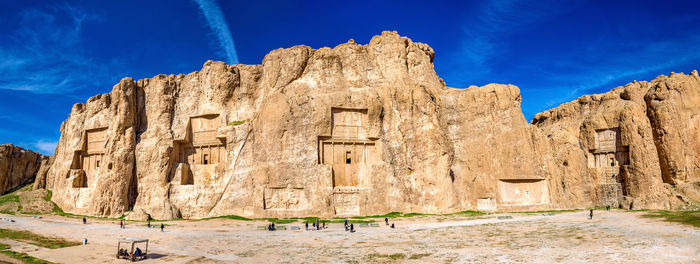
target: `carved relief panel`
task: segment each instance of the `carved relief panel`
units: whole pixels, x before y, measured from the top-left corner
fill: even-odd
[[[359,109],[331,108],[331,136],[319,136],[319,163],[331,165],[333,176],[333,186],[362,186],[362,180],[368,172],[368,166],[372,164],[376,164],[381,156],[377,153],[376,142],[376,138],[369,138],[367,134],[368,128],[368,122],[367,109]]]
[[[308,203],[303,188],[266,188],[264,191],[264,209],[271,209],[294,210],[308,209]]]
[[[337,192],[333,194],[333,198],[335,214],[341,216],[353,216],[360,215],[360,197],[359,192]]]
[[[88,181],[87,179],[92,172],[106,165],[104,163],[105,148],[107,136],[107,127],[87,130],[84,132],[82,141],[83,143],[81,148],[75,151],[75,152],[71,168],[76,171],[70,173],[68,177],[73,177],[72,186],[75,188],[83,188],[88,187]]]
[[[506,204],[521,205],[542,204],[549,203],[548,189],[543,179],[503,179],[498,181],[499,195],[502,203]]]
[[[226,148],[225,139],[217,137],[217,130],[222,124],[219,115],[204,115],[190,118],[190,122],[187,140],[177,143],[176,156],[177,163],[184,163],[192,165],[206,165],[222,163],[226,161]]]
[[[597,130],[595,136],[595,144],[594,149],[591,149],[588,157],[589,161],[588,164],[590,168],[598,168],[617,167],[629,164],[629,146],[622,145],[621,138],[619,132],[619,128],[609,128],[605,129]]]

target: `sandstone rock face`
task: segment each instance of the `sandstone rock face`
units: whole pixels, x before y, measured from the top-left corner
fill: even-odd
[[[11,145],[7,144],[3,145],[0,145],[0,194],[4,194],[33,181],[42,162],[45,158],[44,156],[35,152]]]
[[[532,122],[548,136],[554,164],[561,164],[562,186],[586,186],[586,188],[573,187],[585,192],[571,191],[574,200],[591,198],[595,205],[621,205],[626,208],[678,208],[690,203],[696,203],[700,197],[697,192],[700,173],[700,135],[698,129],[700,121],[700,79],[695,70],[691,75],[675,74],[661,76],[650,82],[634,82],[602,94],[587,95],[553,109],[537,114]]]
[[[265,57],[261,65],[232,65],[208,61],[200,71],[184,75],[161,75],[142,80],[123,79],[112,91],[75,105],[68,119],[63,124],[56,154],[37,186],[53,190],[53,201],[66,212],[113,217],[133,211],[128,217],[163,219],[239,215],[249,217],[335,216],[384,214],[391,211],[441,213],[469,210],[520,210],[583,207],[595,204],[601,168],[590,168],[590,155],[612,152],[630,155],[619,172],[630,182],[616,191],[615,202],[634,201],[635,206],[664,206],[671,194],[662,179],[662,169],[669,168],[669,176],[691,183],[698,175],[690,168],[697,159],[697,149],[683,152],[684,163],[669,163],[657,157],[655,128],[690,120],[697,122],[697,109],[669,107],[685,97],[671,97],[659,103],[660,114],[683,113],[686,119],[652,123],[647,116],[647,102],[660,101],[654,94],[647,95],[649,84],[638,84],[623,96],[618,92],[605,104],[599,95],[591,98],[585,111],[574,101],[568,111],[564,106],[538,116],[530,125],[520,110],[520,92],[516,86],[493,84],[465,89],[448,88],[433,70],[433,49],[392,32],[384,32],[363,46],[351,41],[333,48],[313,49],[303,46],[274,50]],[[602,137],[603,147],[597,153],[595,137],[601,128],[611,128],[613,141]],[[696,136],[667,135],[668,142],[698,141]],[[603,110],[616,109],[614,115]],[[601,114],[591,115],[596,108]]]

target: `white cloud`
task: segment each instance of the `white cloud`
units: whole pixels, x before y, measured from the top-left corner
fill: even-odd
[[[47,155],[52,155],[54,154],[57,143],[56,141],[52,141],[40,140],[33,144],[39,151],[41,153]]]
[[[226,22],[223,12],[215,0],[194,0],[198,5],[207,22],[209,28],[212,30],[216,37],[223,54],[226,58],[228,64],[238,64],[239,61],[233,38]]]
[[[463,37],[459,40],[460,44],[457,54],[451,56],[454,72],[449,73],[448,80],[466,86],[467,82],[471,82],[487,75],[492,71],[488,61],[494,57],[502,46],[499,38],[528,26],[554,14],[560,13],[577,5],[569,3],[566,9],[546,1],[531,1],[509,0],[501,1],[493,0],[487,1],[467,15],[468,19],[462,26]]]
[[[94,18],[68,5],[64,5],[45,10],[41,9],[29,9],[18,13],[19,26],[13,33],[6,36],[0,45],[0,89],[25,91],[44,94],[63,93],[90,87],[99,81],[98,76],[104,76],[104,67],[95,67],[96,63],[85,53],[81,45],[82,41],[81,30],[83,22]]]
[[[650,80],[661,74],[668,74],[670,70],[679,72],[685,70],[689,71],[693,69],[676,69],[681,65],[687,65],[700,60],[700,54],[691,51],[700,46],[700,37],[692,34],[686,37],[648,42],[644,46],[633,49],[629,52],[623,53],[617,53],[613,56],[602,58],[598,61],[582,65],[573,61],[560,61],[553,63],[564,67],[574,69],[572,74],[550,74],[547,79],[551,83],[555,84],[545,90],[551,90],[565,88],[568,92],[547,102],[543,107],[550,108],[601,88],[612,89],[614,85],[628,83],[634,80]],[[605,54],[604,50],[612,50],[611,46],[620,44],[610,44],[601,46],[590,45],[588,57],[597,54]]]

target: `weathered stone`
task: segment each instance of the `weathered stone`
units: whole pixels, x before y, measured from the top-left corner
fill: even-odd
[[[582,96],[576,100],[536,115],[532,123],[542,129],[550,138],[555,164],[568,164],[559,168],[576,168],[558,175],[570,175],[574,177],[563,177],[561,186],[575,186],[572,199],[588,200],[587,189],[594,190],[593,203],[597,205],[611,204],[611,199],[620,201],[616,205],[626,208],[664,208],[668,209],[698,202],[699,196],[693,190],[700,179],[700,117],[700,79],[695,75],[672,74],[668,76],[661,76],[650,82],[634,82],[602,94]],[[614,193],[616,188],[620,188],[625,199],[618,199]],[[605,141],[606,135],[612,135],[611,140]],[[611,194],[603,198],[604,193]]]
[[[363,46],[351,41],[333,48],[312,49],[305,46],[274,50],[265,57],[261,65],[228,65],[208,60],[200,71],[184,75],[161,75],[141,80],[124,79],[109,93],[90,98],[86,104],[75,104],[69,118],[63,123],[55,157],[39,186],[54,190],[53,200],[66,212],[103,216],[120,216],[131,209],[137,219],[147,215],[156,219],[195,218],[228,215],[263,217],[374,215],[394,211],[432,213],[445,213],[466,210],[519,210],[587,207],[596,204],[630,201],[634,207],[659,208],[696,202],[696,187],[685,187],[687,201],[680,201],[662,179],[662,168],[669,168],[670,178],[690,183],[697,179],[697,172],[691,169],[698,152],[690,149],[683,151],[684,163],[669,163],[658,157],[656,127],[671,126],[686,119],[696,123],[697,109],[686,107],[676,111],[688,116],[681,121],[649,121],[646,101],[657,101],[662,92],[648,94],[656,82],[636,82],[600,95],[586,96],[538,115],[530,125],[520,111],[521,94],[516,86],[495,84],[459,89],[446,87],[433,69],[434,52],[428,45],[414,42],[393,32],[384,32]],[[681,147],[697,147],[697,137],[665,137],[667,142],[692,142]],[[697,93],[697,76],[687,82]],[[683,133],[697,126],[676,126]],[[678,98],[659,105],[677,105]],[[610,157],[614,166],[604,166]]]
[[[151,220],[151,219],[150,215],[145,212],[145,210],[141,209],[131,212],[129,212],[125,217],[125,219],[129,220],[144,221]]]
[[[0,145],[0,195],[6,193],[33,181],[45,157],[42,155],[32,151],[8,144]]]

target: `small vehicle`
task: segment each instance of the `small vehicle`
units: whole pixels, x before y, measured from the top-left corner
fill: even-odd
[[[119,259],[128,259],[132,261],[143,259],[147,258],[148,250],[148,245],[149,239],[136,238],[130,237],[132,238],[123,238],[119,239],[117,248],[118,250],[116,257]],[[136,247],[136,245],[141,243],[145,243],[145,251],[140,252],[140,248]],[[122,249],[121,245],[123,242],[128,249],[130,245],[130,250],[126,249]]]

